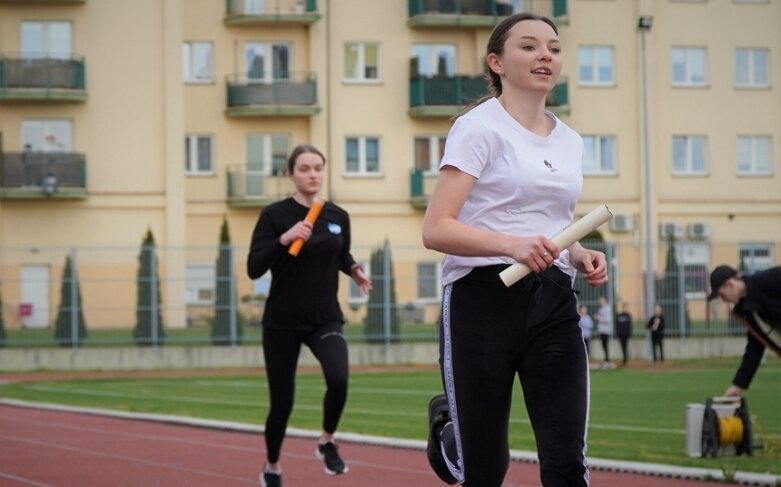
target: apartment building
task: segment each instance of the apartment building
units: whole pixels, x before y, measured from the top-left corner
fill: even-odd
[[[781,2],[763,0],[0,0],[0,275],[7,324],[40,327],[51,322],[64,256],[77,250],[79,269],[86,309],[113,302],[114,311],[92,312],[87,319],[96,326],[124,326],[133,321],[135,257],[146,230],[151,230],[159,247],[168,326],[185,326],[188,308],[213,301],[214,249],[224,217],[228,221],[233,242],[243,253],[261,209],[291,193],[285,170],[286,155],[298,143],[311,142],[328,156],[325,196],[350,211],[356,258],[368,262],[371,249],[387,241],[395,248],[395,271],[410,283],[397,290],[400,301],[426,304],[428,321],[436,315],[440,255],[420,246],[420,226],[448,129],[463,104],[486,93],[482,55],[493,25],[505,15],[530,9],[556,20],[566,59],[560,83],[548,101],[549,109],[585,137],[584,186],[579,215],[604,202],[617,215],[601,234],[621,249],[614,264],[643,274],[646,230],[655,244],[674,235],[689,268],[701,274],[692,284],[703,295],[705,271],[720,263],[745,259],[752,266],[778,265],[781,248],[781,30]],[[243,255],[236,256],[240,295],[258,293],[265,284],[245,279]],[[622,283],[622,297],[642,295],[642,280]],[[655,273],[664,267],[664,246],[656,247],[652,256]],[[18,304],[37,302],[33,312],[20,316]],[[344,282],[344,302],[360,300]],[[116,279],[119,287],[101,284]]]

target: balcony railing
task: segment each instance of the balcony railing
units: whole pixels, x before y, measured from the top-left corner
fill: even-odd
[[[236,207],[263,207],[287,197],[293,193],[294,187],[290,178],[282,174],[269,174],[263,171],[255,171],[248,169],[246,165],[232,165],[227,167],[227,201],[229,206]]]
[[[85,86],[85,64],[82,57],[74,57],[65,59],[46,57],[24,57],[20,55],[1,55],[0,60],[0,100],[43,100],[84,101],[87,97]]]
[[[264,1],[250,0],[226,0],[226,14],[223,21],[227,25],[306,25],[316,22],[321,16],[317,9],[317,0],[268,0]]]
[[[489,94],[486,79],[482,76],[453,75],[455,76],[413,76],[410,81],[410,102],[409,115],[416,118],[441,117],[452,117],[458,114],[466,104],[479,99]],[[568,81],[563,75],[554,89],[549,95],[546,101],[546,107],[558,115],[564,115],[569,114]]]
[[[71,152],[4,152],[0,158],[0,198],[40,198],[45,197],[68,198],[87,198],[86,173],[86,160],[84,154]]]
[[[227,76],[227,105],[226,114],[231,117],[274,116],[299,116],[314,115],[320,112],[320,108],[317,104],[317,87],[314,75],[309,73],[303,74],[294,74],[290,77],[267,79],[250,78],[245,74]]]
[[[413,27],[486,27],[495,25],[501,18],[514,13],[513,6],[500,0],[408,0],[408,26]],[[558,24],[566,24],[568,20],[566,0],[525,0],[523,4],[524,10],[551,18]]]

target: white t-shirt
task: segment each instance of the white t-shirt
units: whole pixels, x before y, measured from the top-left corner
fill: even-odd
[[[470,226],[519,236],[544,235],[550,239],[572,222],[575,206],[581,192],[583,142],[581,137],[551,113],[545,112],[556,124],[548,136],[543,137],[535,134],[522,126],[508,113],[496,98],[491,98],[457,119],[448,135],[440,169],[449,164],[477,179],[457,219]],[[470,257],[447,255],[443,267],[443,284],[447,285],[469,273],[474,267],[516,262],[510,257]],[[570,264],[568,252],[563,251],[554,264],[574,279],[576,271]]]

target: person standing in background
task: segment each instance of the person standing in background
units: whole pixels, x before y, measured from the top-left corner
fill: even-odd
[[[654,313],[649,320],[647,327],[651,332],[652,350],[653,361],[657,362],[657,349],[659,361],[664,362],[663,341],[664,336],[665,320],[663,314],[662,306],[657,303],[654,307]]]
[[[593,320],[589,314],[587,306],[584,305],[579,307],[580,320],[579,322],[583,339],[587,354],[590,355],[590,342],[594,325]]]
[[[282,445],[294,401],[296,369],[301,346],[306,345],[320,362],[325,379],[326,389],[323,405],[322,435],[315,449],[315,456],[324,462],[325,473],[332,475],[347,473],[348,468],[338,453],[334,435],[346,403],[349,371],[347,343],[343,334],[344,318],[337,299],[339,271],[351,277],[362,293],[368,293],[373,285],[350,253],[351,234],[349,216],[345,210],[327,201],[313,224],[305,218],[318,196],[323,183],[325,157],[316,147],[303,143],[294,148],[288,160],[288,170],[296,190],[292,196],[267,206],[261,213],[253,233],[247,263],[249,279],[257,279],[270,270],[272,276],[271,285],[262,320],[263,330],[262,341],[270,399],[270,408],[265,424],[266,462],[260,475],[262,487],[282,487],[280,457]],[[296,239],[305,242],[298,255],[291,255],[287,249]]]
[[[616,333],[620,343],[622,351],[622,365],[627,366],[629,355],[628,348],[629,340],[632,334],[632,317],[629,311],[629,305],[625,301],[622,305],[622,310],[616,317]]]
[[[599,308],[596,314],[597,328],[602,346],[604,356],[604,360],[602,364],[602,368],[611,368],[609,349],[610,340],[613,334],[613,311],[607,300],[604,296],[600,296],[598,300]]]

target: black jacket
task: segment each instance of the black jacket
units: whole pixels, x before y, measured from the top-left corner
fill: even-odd
[[[757,313],[760,318],[781,332],[781,266],[769,268],[751,275],[743,276],[746,287],[746,295],[736,305],[733,310],[734,314],[740,318],[748,320],[752,320],[753,311]],[[765,345],[748,332],[748,340],[742,360],[733,380],[733,384],[744,389],[748,388],[758,368],[764,353]]]

